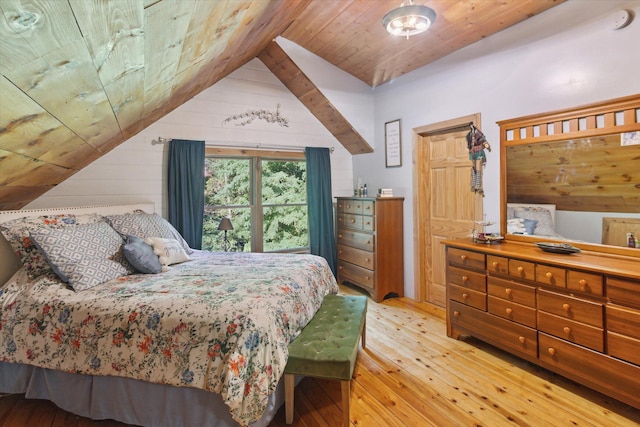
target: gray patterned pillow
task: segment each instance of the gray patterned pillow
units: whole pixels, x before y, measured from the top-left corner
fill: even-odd
[[[85,214],[81,215],[69,214],[56,214],[52,215],[44,215],[33,217],[25,217],[19,218],[0,224],[0,230],[13,249],[20,259],[21,263],[29,278],[33,279],[45,274],[49,274],[53,275],[52,269],[43,255],[38,249],[30,237],[30,232],[43,227],[55,229],[66,227],[99,222],[104,220],[103,216],[96,214]]]
[[[124,241],[120,235],[104,221],[96,223],[56,229],[40,228],[31,232],[31,237],[47,259],[56,273],[76,291],[85,290],[109,280],[133,273],[134,269],[123,256],[123,247]]]
[[[188,254],[194,253],[188,245],[179,232],[166,220],[157,214],[137,213],[131,213],[133,214],[114,215],[106,217],[108,221],[115,230],[123,236],[132,235],[145,239],[151,237],[159,237],[177,240]]]

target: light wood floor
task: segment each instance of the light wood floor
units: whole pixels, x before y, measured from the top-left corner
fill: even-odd
[[[591,426],[640,426],[640,411],[530,364],[474,339],[458,341],[446,337],[443,311],[427,304],[418,303],[406,298],[395,298],[379,304],[369,301],[366,349],[360,353],[351,388],[351,423],[355,427],[384,426]],[[126,425],[113,421],[93,421],[62,411],[49,402],[25,399],[19,395],[0,398],[0,427],[58,427],[122,427]],[[335,427],[340,425],[342,418],[339,382],[306,378],[296,387],[294,427]],[[284,408],[281,408],[269,427],[284,427]],[[354,294],[354,289],[342,288],[343,293]]]

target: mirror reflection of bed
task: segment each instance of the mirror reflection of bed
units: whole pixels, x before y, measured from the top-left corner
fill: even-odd
[[[537,237],[541,239],[566,240],[581,242],[600,243],[607,245],[628,247],[627,233],[631,232],[636,237],[640,237],[640,214],[633,216],[628,213],[606,213],[559,211],[554,204],[507,203],[507,232],[511,234]]]
[[[503,171],[501,200],[503,213],[501,231],[519,240],[527,241],[552,240],[580,242],[591,250],[610,252],[629,245],[626,240],[627,232],[637,234],[640,215],[640,144],[628,141],[628,135],[636,133],[639,125],[635,119],[640,111],[640,95],[634,95],[585,106],[498,122],[501,127],[501,160]],[[549,213],[543,214],[542,209],[549,206]],[[519,212],[515,214],[513,208],[517,203]],[[551,216],[551,220],[544,220],[543,215]],[[514,218],[525,218],[527,223]],[[538,221],[534,228],[531,221]]]

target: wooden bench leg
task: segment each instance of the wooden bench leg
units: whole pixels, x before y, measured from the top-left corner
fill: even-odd
[[[350,380],[342,380],[341,383],[342,402],[343,416],[343,427],[350,427]]]
[[[286,424],[292,424],[293,420],[294,412],[294,398],[295,378],[295,374],[285,374],[284,378],[285,392],[285,418]]]

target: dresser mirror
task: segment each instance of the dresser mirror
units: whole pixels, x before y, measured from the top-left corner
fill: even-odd
[[[640,94],[586,106],[498,122],[501,133],[501,232],[506,239],[535,242],[546,241],[566,242],[585,250],[628,255],[640,257],[640,249],[629,248],[627,233],[640,237]]]

